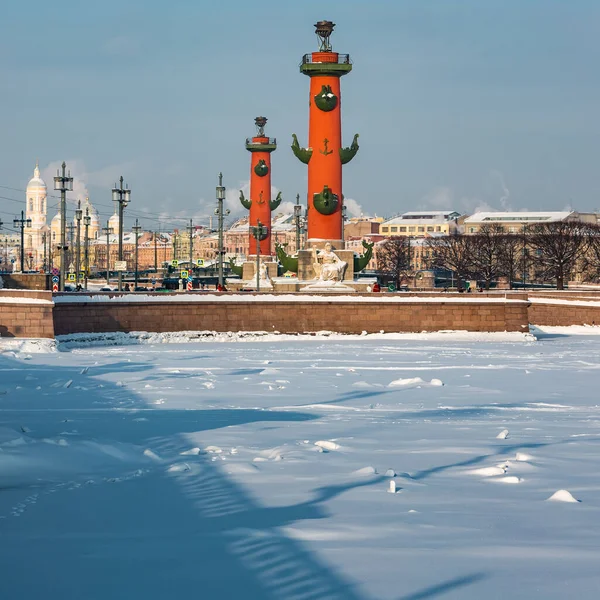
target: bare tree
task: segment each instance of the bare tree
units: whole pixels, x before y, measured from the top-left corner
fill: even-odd
[[[465,281],[469,278],[473,271],[473,236],[464,235],[457,233],[451,235],[432,238],[428,238],[427,243],[433,252],[432,265],[434,267],[445,269],[456,273],[457,279],[457,288],[462,289]]]
[[[531,225],[527,230],[528,244],[533,249],[533,264],[537,277],[546,281],[554,279],[557,289],[562,290],[565,283],[569,278],[578,260],[583,257],[588,245],[585,225],[576,222],[562,221]]]
[[[489,290],[492,282],[496,281],[501,273],[502,267],[501,254],[504,235],[502,226],[495,224],[482,226],[477,234],[470,236],[472,239],[472,269],[477,278],[483,280],[486,290]]]
[[[524,262],[526,251],[525,237],[521,234],[504,234],[501,239],[500,252],[500,274],[507,277],[510,289],[513,289],[514,282],[517,278],[519,271],[525,268]]]
[[[588,225],[586,229],[587,239],[587,243],[586,250],[581,260],[582,270],[585,274],[587,281],[596,281],[600,280],[600,225]]]
[[[412,275],[411,266],[411,250],[409,237],[390,237],[377,247],[377,260],[378,270],[394,282],[397,290],[400,286],[403,279],[408,278]]]

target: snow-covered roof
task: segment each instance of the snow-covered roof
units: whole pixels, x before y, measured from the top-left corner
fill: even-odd
[[[271,225],[272,231],[278,231],[293,230],[295,226],[293,213],[281,213],[273,216]],[[236,221],[228,231],[230,233],[241,233],[248,234],[249,220],[247,216]]]
[[[499,212],[478,212],[465,219],[465,224],[474,223],[515,222],[552,222],[563,221],[578,214],[571,211],[543,211]]]
[[[453,211],[411,211],[400,215],[382,223],[383,226],[400,224],[405,225],[422,225],[443,224],[453,220],[461,216],[459,212]]]

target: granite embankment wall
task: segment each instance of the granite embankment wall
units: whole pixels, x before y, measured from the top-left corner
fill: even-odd
[[[330,297],[238,295],[226,294],[209,294],[187,301],[176,295],[160,298],[146,297],[143,302],[132,302],[118,297],[103,302],[98,300],[73,302],[74,298],[57,298],[54,310],[54,326],[56,335],[89,332],[141,331],[164,332],[194,330],[226,331],[261,331],[287,333],[303,333],[327,330],[343,333],[380,332],[413,332],[447,330],[490,331],[528,331],[527,301],[522,299],[484,298],[413,298],[372,296]]]
[[[539,325],[600,325],[600,293],[555,292],[494,294],[479,294],[471,296],[454,294],[386,295],[321,296],[287,295],[278,296],[243,294],[169,294],[120,296],[116,294],[81,295],[77,294],[54,295],[50,293],[20,290],[0,290],[0,337],[52,337],[63,334],[80,333],[143,331],[156,332],[185,331],[260,331],[288,333],[301,333],[328,330],[342,333],[381,332],[413,332],[447,330],[488,331],[527,331],[529,323]]]
[[[38,292],[22,290],[0,290],[0,337],[41,338],[54,338],[53,308],[52,293],[43,291]]]

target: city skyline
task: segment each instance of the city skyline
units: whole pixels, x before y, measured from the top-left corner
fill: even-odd
[[[297,69],[302,55],[316,48],[312,25],[318,19],[329,18],[338,24],[332,38],[334,49],[349,53],[354,64],[353,76],[344,82],[344,142],[355,131],[361,134],[361,151],[345,177],[344,189],[350,213],[387,215],[420,208],[451,208],[467,214],[480,208],[594,211],[599,205],[594,156],[598,125],[594,119],[600,88],[591,74],[600,46],[594,33],[600,11],[593,3],[581,0],[566,8],[557,2],[487,2],[429,3],[425,7],[402,1],[394,5],[332,2],[326,13],[315,1],[292,7],[265,2],[259,11],[238,1],[223,5],[177,2],[166,13],[156,2],[104,2],[101,11],[96,7],[74,10],[74,3],[64,0],[51,8],[36,0],[24,7],[14,5],[6,12],[0,44],[6,59],[0,69],[7,84],[3,127],[11,143],[0,150],[0,195],[21,200],[37,156],[48,187],[57,165],[66,160],[76,181],[72,199],[88,194],[101,214],[110,214],[110,189],[122,173],[133,189],[130,213],[153,220],[158,215],[202,218],[212,213],[218,171],[223,171],[233,218],[243,215],[236,190],[247,187],[247,158],[243,143],[254,132],[253,120],[259,113],[269,117],[268,132],[280,145],[273,157],[273,183],[288,203],[306,194],[305,174],[289,150],[292,132],[306,142],[307,83]],[[17,212],[9,200],[3,202],[3,221]],[[28,27],[28,44],[17,38],[25,21]],[[56,35],[59,23],[67,36]]]

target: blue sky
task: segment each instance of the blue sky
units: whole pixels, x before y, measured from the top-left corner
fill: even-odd
[[[308,81],[297,69],[302,55],[316,49],[313,23],[321,19],[335,20],[334,50],[350,53],[355,69],[342,80],[344,140],[349,144],[354,133],[360,133],[360,154],[344,169],[344,192],[354,211],[390,215],[410,209],[449,208],[467,212],[482,208],[594,210],[600,206],[598,165],[600,86],[597,67],[600,61],[600,3],[595,0],[419,0],[299,2],[196,1],[110,0],[96,2],[9,0],[0,23],[0,76],[2,80],[0,166],[0,185],[24,189],[37,157],[46,176],[64,158],[73,169],[79,195],[88,192],[103,214],[110,213],[110,188],[122,173],[133,190],[130,212],[147,216],[143,225],[154,229],[159,214],[204,220],[212,210],[218,171],[223,171],[232,207],[242,215],[235,191],[249,180],[249,156],[242,143],[254,131],[253,118],[261,113],[270,118],[266,131],[280,143],[273,157],[273,183],[289,201],[306,193],[306,169],[289,150],[292,132],[306,142]],[[19,207],[14,201],[0,200],[5,222]],[[0,195],[21,200],[21,192],[2,189]]]

